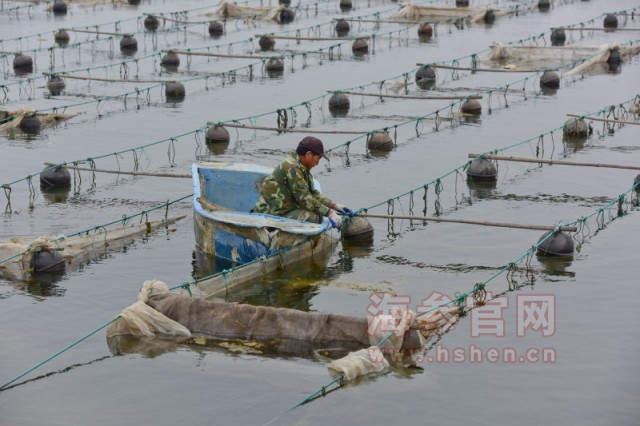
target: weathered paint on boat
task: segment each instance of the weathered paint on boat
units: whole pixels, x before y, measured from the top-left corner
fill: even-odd
[[[204,252],[238,264],[243,264],[261,258],[266,259],[277,254],[282,265],[290,262],[282,258],[299,260],[312,255],[316,249],[334,245],[337,240],[337,232],[331,232],[331,225],[326,218],[319,224],[269,215],[249,212],[259,197],[259,191],[265,177],[271,173],[271,168],[260,165],[200,162],[192,165],[194,192],[193,198],[196,245]]]

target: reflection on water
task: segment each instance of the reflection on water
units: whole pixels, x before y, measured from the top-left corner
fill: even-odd
[[[496,197],[496,192],[497,180],[485,180],[467,179],[467,185],[469,189],[470,196],[477,199],[492,199]]]
[[[580,137],[568,136],[564,135],[563,138],[563,144],[565,148],[565,151],[572,153],[583,149],[588,138],[586,137]]]
[[[576,272],[567,270],[572,264],[573,260],[573,256],[548,256],[536,255],[539,262],[543,267],[542,271],[548,275],[553,276],[574,277]]]
[[[45,199],[48,203],[52,204],[61,203],[65,203],[68,199],[69,194],[72,188],[68,187],[62,187],[64,188],[45,186],[41,186],[41,191]]]

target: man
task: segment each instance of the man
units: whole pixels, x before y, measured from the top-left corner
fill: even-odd
[[[321,223],[323,215],[328,217],[334,228],[340,228],[342,220],[338,213],[352,215],[352,211],[345,206],[334,202],[315,189],[312,176],[310,170],[317,165],[322,157],[326,158],[322,142],[315,137],[307,136],[301,140],[295,152],[291,154],[275,168],[271,175],[265,179],[261,190],[261,196],[252,211],[258,213],[263,213],[317,223]]]

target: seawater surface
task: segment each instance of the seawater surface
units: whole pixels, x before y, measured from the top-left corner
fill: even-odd
[[[610,222],[616,209],[604,211],[607,224],[601,231],[591,218],[573,259],[554,262],[532,256],[528,275],[521,261],[510,280],[503,273],[486,285],[493,294],[505,292],[501,314],[504,335],[474,334],[474,312],[438,340],[415,369],[399,369],[347,385],[302,407],[287,411],[332,380],[322,359],[231,351],[215,342],[183,344],[157,340],[138,344],[122,355],[111,350],[103,329],[55,357],[0,392],[0,425],[223,424],[381,424],[391,422],[502,424],[578,423],[587,425],[640,423],[640,379],[635,355],[640,349],[634,293],[640,270],[634,256],[640,222],[636,205],[624,204],[629,214]],[[65,94],[49,98],[42,73],[52,71],[49,51],[38,52],[33,80],[16,87],[11,55],[3,57],[3,84],[9,88],[0,109],[68,107],[80,115],[31,137],[14,131],[1,134],[0,183],[8,184],[40,171],[45,163],[95,158],[96,168],[132,170],[134,157],[142,170],[187,174],[196,158],[274,165],[295,146],[302,135],[231,130],[231,143],[208,150],[201,137],[181,136],[213,122],[257,116],[320,97],[333,90],[358,87],[375,81],[412,79],[416,64],[450,60],[486,50],[494,41],[515,41],[598,16],[589,26],[601,27],[601,13],[639,6],[634,0],[557,2],[550,11],[499,17],[493,25],[437,25],[435,38],[420,43],[413,28],[391,39],[378,37],[374,53],[354,60],[349,43],[340,48],[341,61],[309,54],[303,67],[299,57],[280,76],[270,77],[256,65],[252,82],[243,76],[189,81],[184,102],[167,102],[161,88],[97,103],[95,97],[126,93],[149,85],[69,80]],[[557,93],[541,93],[535,77],[525,83],[521,74],[438,72],[437,89],[509,86],[522,94],[482,99],[483,113],[477,121],[454,118],[453,125],[428,120],[397,128],[398,146],[385,156],[369,155],[361,138],[351,144],[348,156],[338,149],[314,171],[326,195],[355,209],[385,203],[371,212],[388,213],[387,200],[415,189],[412,205],[407,196],[393,203],[393,214],[423,214],[422,186],[469,160],[467,155],[505,147],[561,127],[569,114],[585,114],[627,101],[640,92],[638,57],[625,61],[618,73],[594,72],[582,78],[564,78]],[[339,244],[325,266],[298,265],[229,293],[228,300],[365,317],[374,291],[409,297],[412,310],[435,291],[451,297],[468,291],[517,259],[538,241],[543,231],[371,219],[376,235],[370,248]],[[175,286],[209,271],[196,261],[191,199],[172,204],[168,214],[187,216],[169,228],[106,251],[61,276],[41,276],[27,282],[0,280],[0,386],[103,326],[133,302],[143,281],[156,278]],[[496,185],[468,185],[463,174],[443,179],[439,202],[446,217],[491,221],[551,225],[589,215],[629,189],[637,172],[630,170],[500,162]],[[0,218],[0,236],[73,234],[192,194],[190,179],[82,173],[68,194],[41,194],[36,176],[32,192],[25,182],[11,184],[11,202]],[[24,3],[4,1],[0,16],[1,50],[12,52],[51,46],[53,30],[121,21],[122,31],[139,31],[142,14],[204,8],[188,14],[191,20],[208,20],[216,4],[192,0],[177,2],[149,0],[138,6],[107,2],[89,8],[71,5],[66,17],[52,17],[41,4],[20,12],[3,10]],[[158,71],[159,52],[150,61],[141,58],[167,48],[182,49],[246,40],[260,34],[324,24],[335,18],[377,12],[387,17],[399,4],[385,1],[357,1],[350,12],[341,12],[336,2],[305,3],[293,24],[227,22],[227,34],[218,40],[209,39],[205,26],[156,36],[138,32],[140,63],[92,72],[91,76],[118,78],[125,72],[146,80],[173,75]],[[326,108],[327,97],[310,103],[309,128],[364,131],[386,127],[442,108],[445,117],[449,102],[353,97],[348,117],[333,117]],[[631,124],[611,131],[600,123],[593,123],[593,134],[582,144],[563,143],[561,131],[544,137],[545,155],[581,162],[639,165],[639,129]],[[54,50],[56,72],[125,61],[116,40]],[[533,330],[518,336],[518,297],[550,296],[555,306],[552,336]],[[250,61],[194,57],[190,63],[183,56],[176,79],[246,66]],[[595,32],[570,35],[577,44],[596,45],[638,39],[637,31]],[[397,30],[395,24],[352,24],[352,30],[365,33]],[[277,40],[277,45],[289,50],[317,49],[328,44]],[[354,138],[347,134],[322,135],[326,148],[336,147]],[[173,137],[177,141],[105,158],[98,157]],[[525,157],[535,156],[536,142],[505,153]],[[519,361],[526,352],[542,354],[544,348],[553,358]],[[436,214],[433,184],[427,198],[427,215]],[[255,120],[257,125],[276,126],[275,114]],[[308,119],[306,106],[297,106],[297,125]],[[84,42],[94,36],[78,33],[71,40]],[[510,350],[519,355],[515,363],[503,358]],[[624,27],[639,29],[637,16]],[[428,93],[409,85],[409,93]],[[239,43],[234,54],[250,49]],[[515,4],[498,1],[496,8]]]

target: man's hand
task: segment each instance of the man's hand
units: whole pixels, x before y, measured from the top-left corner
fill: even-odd
[[[335,207],[334,207],[336,211],[337,211],[343,215],[346,215],[353,218],[354,214],[352,210],[346,206],[338,203],[334,203]]]
[[[342,223],[342,218],[337,214],[335,210],[331,209],[329,212],[327,216],[333,228],[340,228],[340,227]]]

